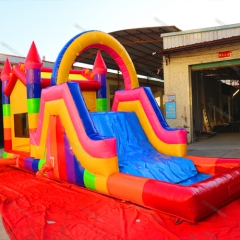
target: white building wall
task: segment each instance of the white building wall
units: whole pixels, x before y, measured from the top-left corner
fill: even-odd
[[[167,66],[164,58],[164,94],[169,94],[176,93],[176,111],[177,119],[167,119],[167,121],[171,127],[187,126],[188,136],[188,143],[192,142],[191,138],[193,129],[192,117],[191,80],[191,65],[206,63],[221,61],[225,61],[229,60],[240,59],[240,43],[231,44],[222,46],[203,48],[196,50],[191,50],[183,52],[171,53],[168,65]],[[231,58],[219,59],[218,57],[218,53],[223,51],[232,51]]]

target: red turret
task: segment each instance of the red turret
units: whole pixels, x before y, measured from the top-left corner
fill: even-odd
[[[29,51],[27,57],[25,61],[25,69],[36,68],[40,69],[42,65],[42,61],[39,55],[38,51],[34,42],[35,41],[33,41]]]
[[[94,75],[97,74],[106,74],[107,72],[107,68],[101,54],[99,50],[98,50],[96,58],[94,63],[93,70],[94,71],[92,71]]]
[[[11,70],[11,66],[8,59],[6,59],[5,62],[4,66],[1,73],[1,79],[2,81],[7,80],[11,79],[10,78]]]

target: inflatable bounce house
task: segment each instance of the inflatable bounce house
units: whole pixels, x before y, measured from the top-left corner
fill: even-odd
[[[113,197],[133,202],[151,209],[155,209],[176,217],[177,221],[184,220],[195,222],[218,209],[240,195],[240,159],[230,159],[187,156],[187,141],[185,129],[174,129],[169,127],[154,98],[150,88],[139,87],[136,72],[130,57],[122,45],[110,35],[99,31],[86,31],[72,38],[61,50],[52,69],[42,68],[42,63],[36,47],[33,43],[24,63],[11,67],[7,59],[1,74],[2,86],[2,99],[4,130],[4,151],[0,164],[12,165],[45,177],[74,184]],[[115,93],[113,106],[111,111],[106,111],[106,76],[107,68],[101,55],[100,50],[107,52],[117,63],[123,75],[125,88]],[[94,65],[93,70],[72,70],[72,65],[77,55],[90,48],[99,48]]]

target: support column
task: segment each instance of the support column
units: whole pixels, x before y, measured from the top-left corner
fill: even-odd
[[[218,120],[221,120],[222,119],[223,105],[223,101],[222,86],[222,82],[220,81],[218,81],[219,85],[219,105],[220,113],[218,113],[219,117]]]
[[[27,100],[28,112],[28,117],[29,131],[31,132],[35,132],[37,127],[38,121],[38,116],[40,107],[41,87],[41,71],[40,71],[42,64],[42,62],[34,42],[33,42],[28,53],[25,63],[26,75]]]
[[[106,81],[106,77],[107,69],[103,59],[101,55],[100,51],[98,51],[97,54],[94,64],[93,71],[95,81],[97,81],[99,82],[101,86],[99,90],[97,91],[96,102],[96,110],[99,111],[106,111],[107,109],[107,100]]]
[[[4,151],[9,152],[12,150],[12,140],[11,121],[11,115],[10,102],[10,98],[4,94],[4,91],[7,86],[10,79],[11,71],[11,66],[7,58],[1,73],[2,89],[2,101],[3,117],[3,121],[4,141]]]

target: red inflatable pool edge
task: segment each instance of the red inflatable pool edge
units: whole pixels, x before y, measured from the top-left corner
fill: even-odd
[[[157,181],[149,180],[145,185],[145,189],[148,194],[143,194],[143,199],[146,206],[177,217],[184,220],[192,222],[196,222],[205,217],[213,212],[215,212],[223,206],[236,198],[240,195],[240,189],[239,185],[240,181],[240,167],[236,167],[236,168],[225,171],[201,182],[188,186],[184,186]],[[156,190],[161,188],[161,192]]]

